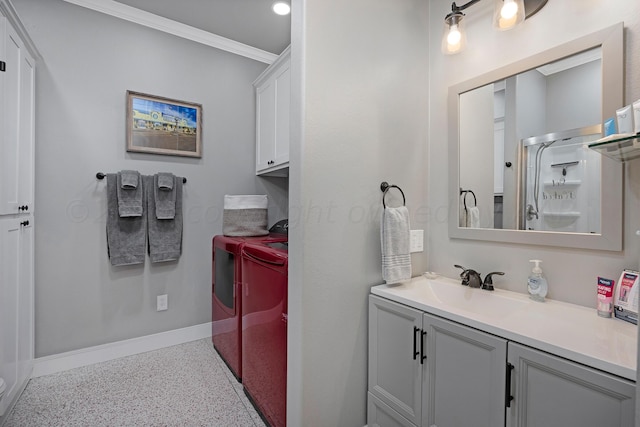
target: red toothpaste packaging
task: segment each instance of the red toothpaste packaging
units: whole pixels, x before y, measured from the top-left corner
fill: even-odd
[[[598,277],[597,294],[597,314],[602,317],[612,317],[613,307],[614,280]]]

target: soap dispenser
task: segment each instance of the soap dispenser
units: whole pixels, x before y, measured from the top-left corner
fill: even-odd
[[[548,286],[547,281],[544,277],[542,273],[542,269],[540,267],[541,260],[530,260],[530,262],[535,263],[531,273],[528,278],[527,285],[530,298],[534,300],[539,302],[543,302],[548,290]]]

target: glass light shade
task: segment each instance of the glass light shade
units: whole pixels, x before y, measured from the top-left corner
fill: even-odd
[[[281,15],[286,15],[290,13],[290,4],[284,1],[277,1],[272,4],[272,9],[276,14]]]
[[[495,7],[493,24],[495,29],[502,30],[508,30],[522,22],[525,18],[524,0],[495,0]]]
[[[466,47],[466,33],[463,22],[462,14],[449,17],[445,20],[442,41],[442,53],[449,55],[459,53]]]

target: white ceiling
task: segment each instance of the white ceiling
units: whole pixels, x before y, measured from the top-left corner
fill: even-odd
[[[271,7],[273,0],[129,0],[116,0],[120,3],[212,33],[274,54],[279,55],[290,43],[290,28],[291,24],[290,15],[280,16],[272,12]]]

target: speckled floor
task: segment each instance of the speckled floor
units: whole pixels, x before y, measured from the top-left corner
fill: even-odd
[[[212,346],[210,338],[180,345],[32,379],[7,419],[6,427],[75,426],[177,426],[231,426],[264,427],[264,424],[244,394],[241,384],[237,382]]]

